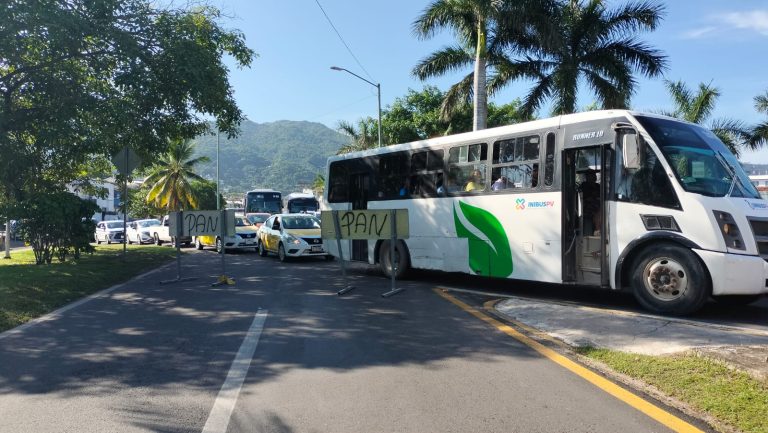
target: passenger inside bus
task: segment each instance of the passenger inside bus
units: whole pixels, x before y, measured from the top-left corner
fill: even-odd
[[[470,192],[478,192],[483,191],[485,187],[483,183],[482,174],[479,170],[475,169],[472,173],[464,189],[465,191]]]

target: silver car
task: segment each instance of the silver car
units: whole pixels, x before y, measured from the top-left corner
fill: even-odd
[[[154,239],[152,235],[152,228],[160,226],[161,222],[156,219],[146,219],[130,222],[128,225],[126,237],[128,244],[136,243],[140,244],[145,243],[152,243]]]
[[[120,243],[124,242],[123,221],[121,220],[114,221],[102,221],[97,223],[94,237],[97,244],[104,242],[108,244],[113,243]]]

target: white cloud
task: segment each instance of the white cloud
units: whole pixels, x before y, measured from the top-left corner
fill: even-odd
[[[753,30],[763,35],[768,36],[768,10],[753,10],[755,11],[741,12],[734,12],[723,15],[720,19],[729,24],[739,29]]]
[[[713,33],[719,28],[714,26],[710,26],[708,27],[704,27],[687,31],[682,34],[683,39],[698,39],[704,37]]]

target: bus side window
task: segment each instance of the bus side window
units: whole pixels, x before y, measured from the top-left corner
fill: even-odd
[[[537,188],[539,183],[539,173],[540,139],[538,135],[527,136],[505,139],[496,141],[493,146],[492,177],[494,181],[502,176],[506,177],[506,188]],[[552,159],[554,160],[554,137],[553,141]],[[499,190],[504,188],[496,188]]]
[[[329,202],[342,202],[347,201],[348,197],[347,191],[348,189],[347,171],[345,165],[345,161],[338,161],[331,164],[329,171],[329,176],[328,183],[329,187],[328,198]]]
[[[447,193],[452,191],[479,193],[489,189],[487,177],[487,144],[482,143],[459,146],[449,149],[448,166],[448,177],[446,185]]]

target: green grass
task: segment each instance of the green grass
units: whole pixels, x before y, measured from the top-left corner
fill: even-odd
[[[125,263],[122,259],[122,245],[97,246],[94,254],[84,254],[76,261],[70,259],[60,264],[55,258],[51,265],[35,265],[33,250],[13,251],[10,259],[0,259],[0,332],[17,326],[90,294],[124,281],[172,260],[175,256],[175,249],[152,246],[129,246]]]
[[[768,433],[768,384],[753,378],[746,373],[734,370],[717,361],[693,355],[685,355],[664,357],[639,355],[594,348],[581,348],[578,353],[602,362],[618,372],[643,381],[654,386],[666,394],[686,403],[745,433]]]

